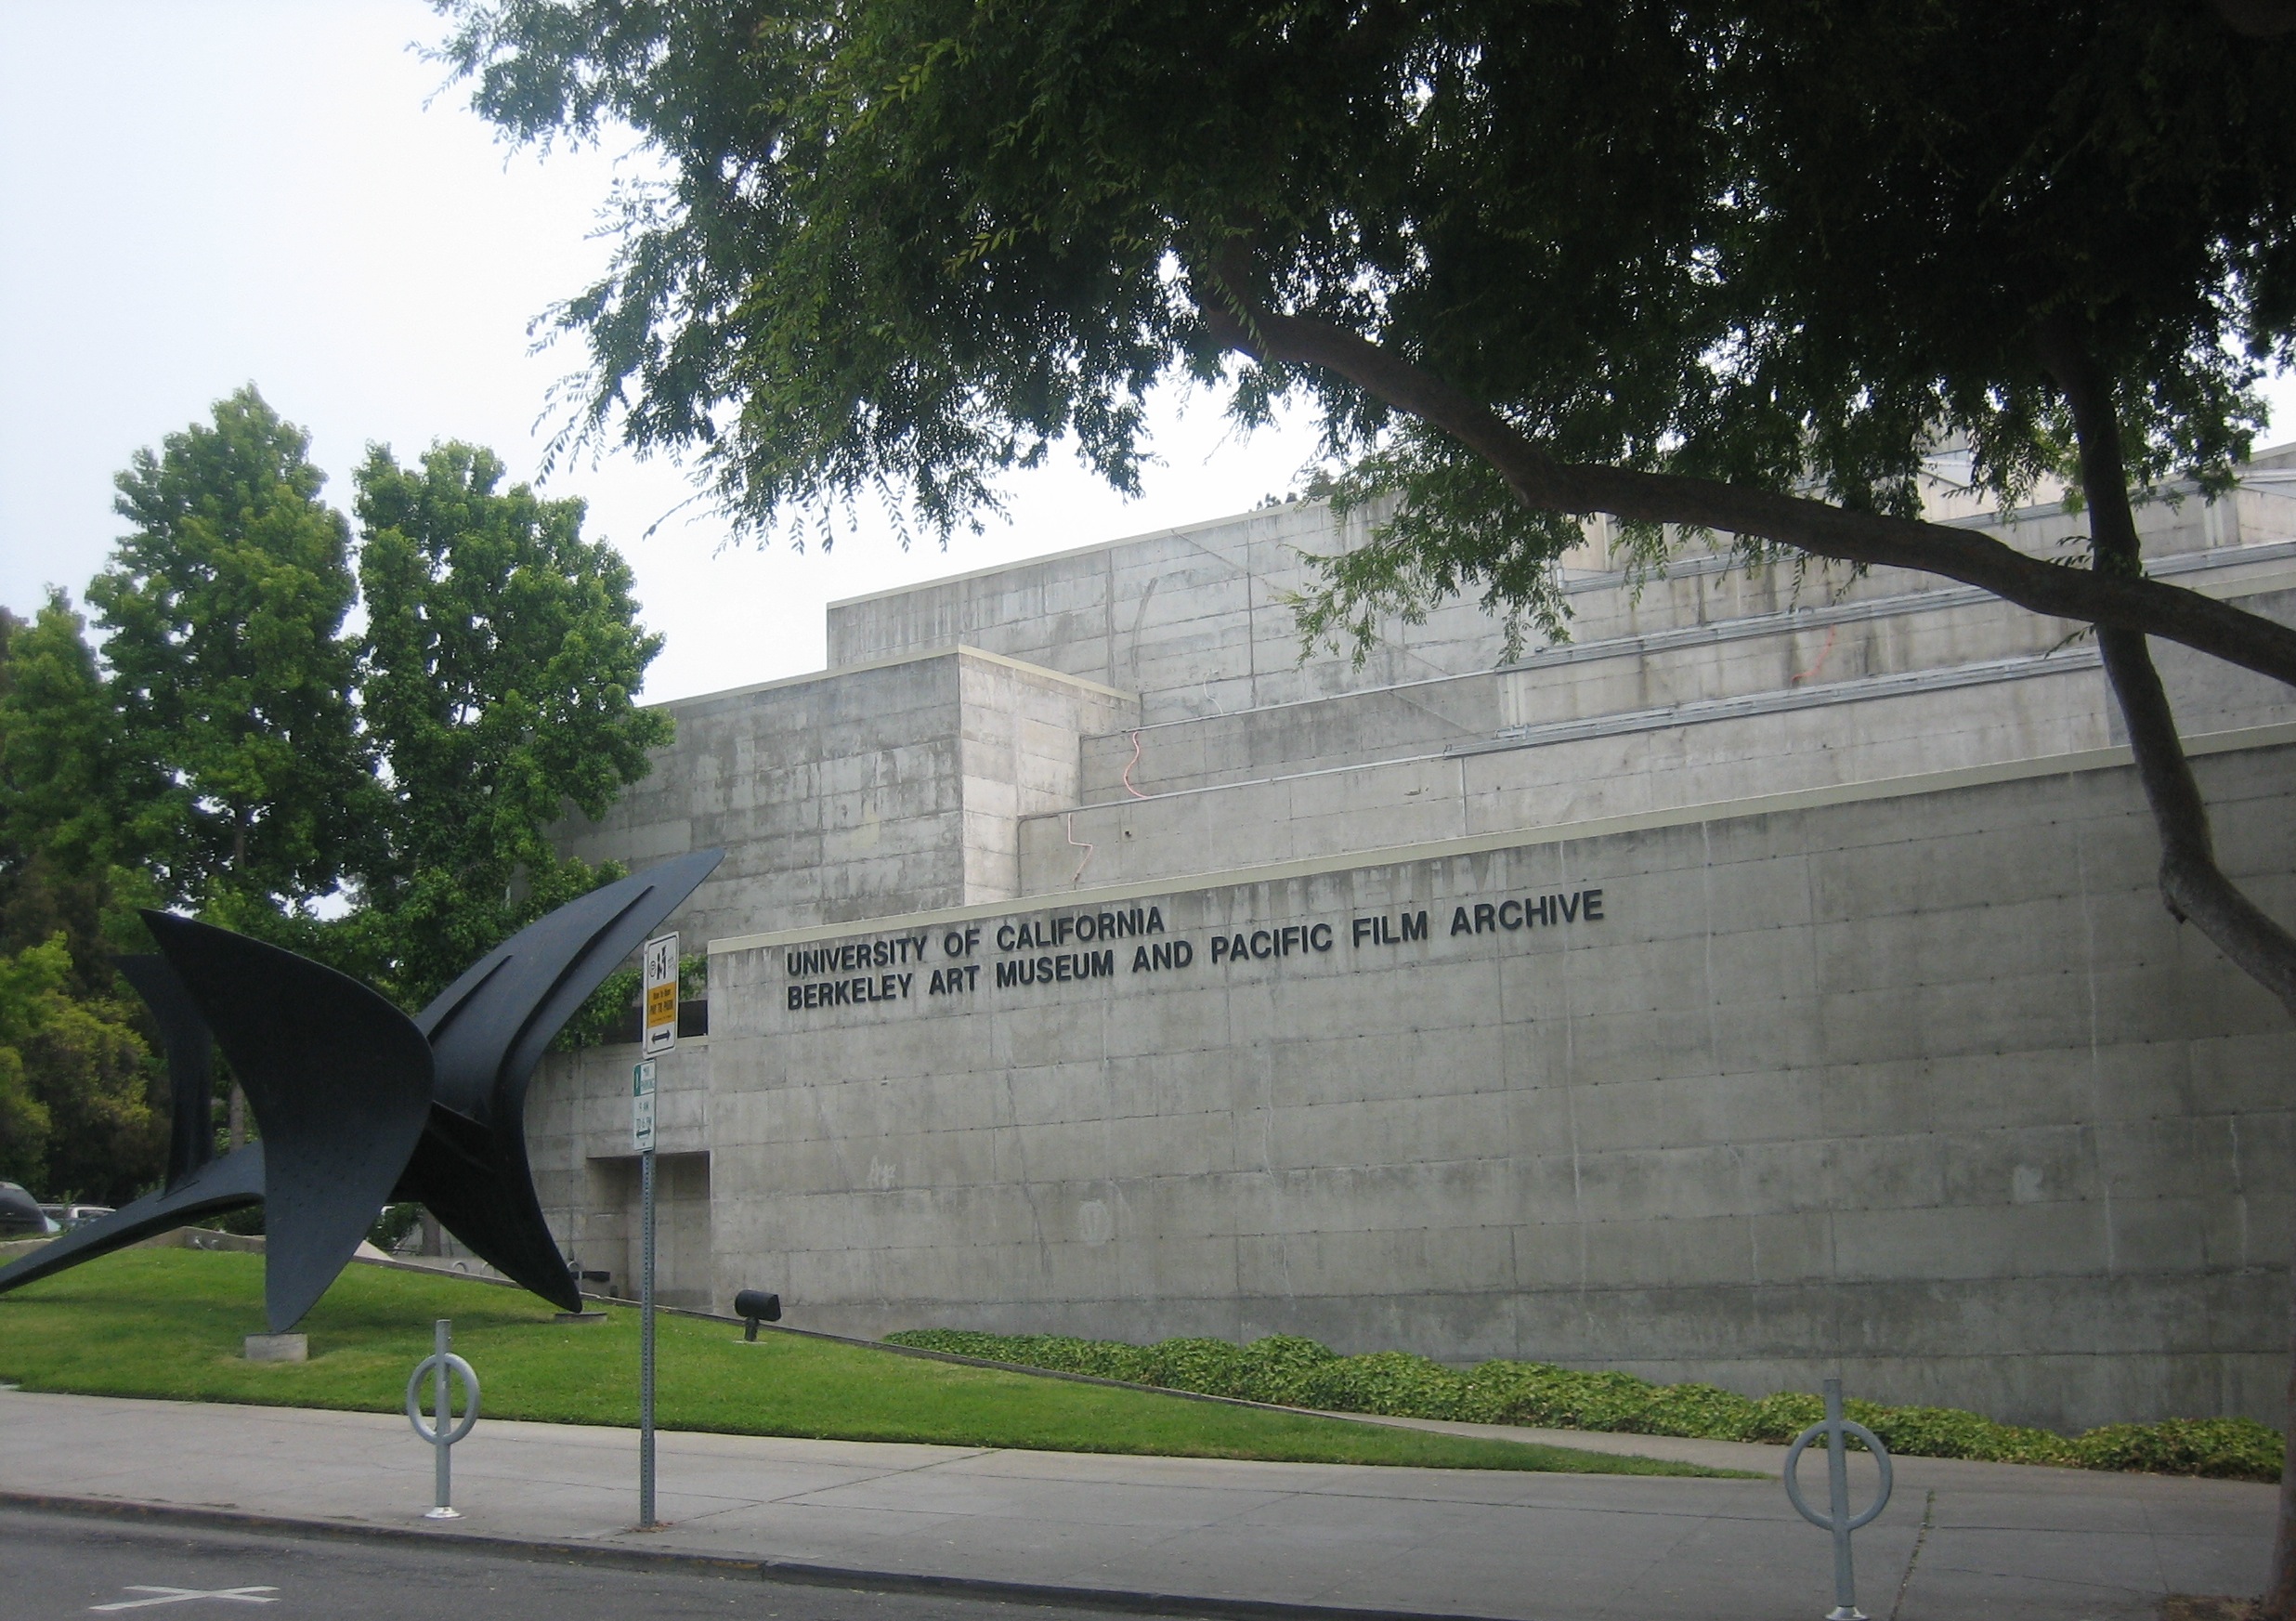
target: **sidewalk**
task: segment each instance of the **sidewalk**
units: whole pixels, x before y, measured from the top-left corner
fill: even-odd
[[[635,1533],[635,1432],[485,1419],[453,1455],[457,1523],[427,1523],[432,1458],[400,1417],[0,1392],[0,1499],[49,1496],[227,1510],[304,1523],[520,1540],[1171,1599],[1181,1613],[1191,1601],[1280,1602],[1541,1621],[1655,1615],[1755,1621],[1821,1616],[1833,1604],[1828,1538],[1794,1516],[1776,1479],[1741,1481],[1531,1474],[1115,1457],[673,1433],[659,1438],[661,1531]],[[2275,1512],[2271,1487],[1907,1458],[1890,1509],[1857,1538],[1860,1607],[1877,1621],[2063,1621],[2154,1617],[2163,1593],[2252,1593],[2262,1588]],[[1775,1471],[1783,1448],[1458,1426],[1576,1445]],[[1853,1502],[1870,1500],[1872,1463],[1859,1458]],[[1805,1474],[1822,1503],[1821,1459]]]

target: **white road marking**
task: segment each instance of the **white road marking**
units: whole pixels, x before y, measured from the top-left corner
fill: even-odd
[[[90,1606],[92,1612],[114,1612],[211,1599],[258,1604],[276,1602],[274,1598],[259,1596],[278,1591],[274,1586],[254,1586],[212,1590],[203,1590],[151,1585],[128,1585],[124,1590],[155,1596]]]

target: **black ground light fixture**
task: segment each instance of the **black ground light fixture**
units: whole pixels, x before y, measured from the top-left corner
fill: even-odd
[[[280,948],[169,913],[144,912],[160,954],[125,960],[122,969],[151,1007],[167,1048],[177,1124],[163,1190],[80,1225],[0,1270],[0,1293],[206,1215],[257,1203],[266,1206],[266,1312],[272,1333],[285,1333],[339,1275],[385,1202],[418,1201],[473,1252],[517,1283],[570,1313],[582,1310],[578,1286],[544,1222],[527,1157],[523,1112],[528,1082],[552,1039],[591,994],[717,867],[722,851],[691,853],[593,891],[541,918],[488,954],[411,1019],[369,986]],[[206,1108],[208,1042],[222,1052],[254,1111],[260,1140],[210,1160]]]
[[[777,1293],[749,1289],[737,1293],[734,1303],[736,1314],[745,1320],[745,1340],[753,1343],[756,1340],[760,1322],[778,1322],[782,1316],[781,1301]]]

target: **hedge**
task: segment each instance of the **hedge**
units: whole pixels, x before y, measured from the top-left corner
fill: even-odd
[[[1211,1339],[1175,1339],[1146,1346],[1059,1336],[1001,1336],[951,1329],[920,1329],[888,1335],[890,1343],[983,1359],[1278,1405],[1333,1411],[1605,1431],[1782,1444],[1822,1417],[1821,1400],[1810,1392],[1781,1392],[1757,1400],[1701,1383],[1657,1384],[1625,1373],[1572,1369],[1543,1364],[1494,1359],[1462,1371],[1414,1354],[1391,1352],[1342,1356],[1311,1339],[1276,1335],[1242,1345]],[[1872,1431],[1894,1454],[2273,1482],[2281,1478],[2282,1434],[2250,1418],[2185,1419],[2105,1426],[2074,1437],[2002,1423],[1956,1408],[1885,1405],[1852,1399],[1846,1414]]]

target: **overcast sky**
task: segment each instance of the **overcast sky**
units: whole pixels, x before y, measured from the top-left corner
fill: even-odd
[[[348,511],[351,472],[372,439],[410,460],[437,438],[490,444],[518,478],[533,477],[551,427],[548,389],[581,359],[573,347],[531,356],[528,322],[601,268],[607,247],[591,235],[621,152],[511,153],[409,44],[438,38],[440,24],[422,0],[0,1],[0,602],[25,612],[51,582],[79,595],[119,534],[111,479],[136,450],[205,416],[212,401],[252,379],[281,414],[309,430],[332,503]],[[1312,444],[1302,427],[1238,438],[1207,397],[1162,402],[1157,440],[1165,463],[1141,500],[1125,503],[1067,460],[1015,481],[1013,523],[904,554],[881,522],[830,553],[722,549],[726,529],[704,505],[670,516],[691,492],[678,466],[620,454],[555,472],[543,490],[590,501],[589,535],[613,540],[635,568],[646,622],[669,634],[646,696],[677,697],[821,667],[824,605],[836,598],[1245,509],[1288,486]]]
[[[51,582],[78,596],[118,535],[111,479],[137,449],[206,415],[211,401],[253,380],[281,414],[309,429],[332,502],[348,510],[350,471],[373,439],[410,461],[436,438],[489,444],[518,477],[532,477],[551,427],[550,385],[580,363],[576,350],[530,355],[528,322],[601,268],[607,249],[590,233],[622,152],[510,153],[411,46],[442,32],[423,0],[0,0],[0,603],[27,611]],[[1206,396],[1159,401],[1157,445],[1165,462],[1141,500],[1125,503],[1065,459],[1013,483],[1013,523],[904,554],[881,521],[830,554],[724,549],[725,527],[690,495],[681,469],[620,454],[557,471],[543,489],[591,502],[590,535],[613,540],[635,568],[646,622],[669,634],[646,695],[673,698],[821,667],[824,605],[835,598],[1243,510],[1288,486],[1313,446],[1302,423],[1239,439]],[[2274,388],[2286,420],[2296,388]]]

